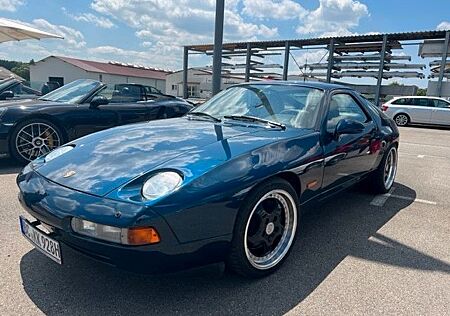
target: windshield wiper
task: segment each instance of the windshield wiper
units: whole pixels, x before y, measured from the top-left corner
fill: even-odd
[[[250,122],[256,122],[263,123],[272,127],[278,127],[284,130],[286,127],[284,124],[264,119],[256,117],[243,115],[227,115],[223,118],[239,121]]]
[[[200,112],[194,111],[195,112],[190,112],[186,114],[189,116],[198,116],[208,118],[214,121],[215,122],[221,122],[221,119],[214,117],[214,116],[204,112]]]

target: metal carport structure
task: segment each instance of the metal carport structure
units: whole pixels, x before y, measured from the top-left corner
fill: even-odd
[[[234,57],[245,57],[245,63],[233,65],[221,62],[222,68],[231,67],[231,69],[244,69],[243,76],[247,82],[252,78],[259,78],[264,75],[267,68],[281,68],[282,72],[279,79],[287,80],[288,76],[290,55],[293,50],[318,49],[326,49],[328,57],[325,66],[316,64],[314,68],[322,68],[327,72],[323,72],[324,81],[329,82],[334,78],[357,76],[375,77],[377,81],[374,92],[375,100],[379,100],[382,78],[405,77],[415,76],[422,78],[423,74],[419,72],[412,72],[411,68],[423,69],[424,65],[403,63],[399,64],[391,62],[397,60],[405,60],[409,56],[397,56],[392,54],[392,50],[402,49],[403,45],[420,45],[427,40],[435,40],[443,44],[438,81],[438,91],[440,91],[444,76],[445,66],[447,61],[450,31],[439,31],[425,31],[398,33],[374,34],[336,37],[326,37],[307,39],[297,39],[262,41],[223,43],[222,59],[230,60]],[[214,44],[185,45],[183,60],[183,95],[187,98],[187,74],[189,62],[189,54],[199,54],[214,55]],[[267,65],[262,61],[254,58],[262,59],[271,55],[284,55],[284,61],[282,65]],[[363,70],[356,74],[352,71],[348,71],[348,67],[352,68],[356,67],[360,69],[376,69],[366,74]],[[409,70],[404,73],[397,70],[398,68]],[[223,74],[215,72],[213,76],[219,76]],[[392,68],[397,68],[395,72],[389,73]],[[365,67],[359,63],[354,61],[359,61],[365,63]],[[268,73],[276,77],[277,73]]]

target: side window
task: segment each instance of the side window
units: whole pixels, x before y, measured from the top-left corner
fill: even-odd
[[[430,102],[431,100],[424,98],[413,98],[412,101],[412,105],[419,106],[424,106],[422,107],[429,106],[433,107],[435,105],[431,102]]]
[[[368,117],[365,113],[360,106],[350,94],[339,93],[332,96],[330,103],[327,118],[327,130],[334,130],[338,122],[343,119],[350,119],[355,120],[362,123],[369,121]]]
[[[106,89],[102,90],[99,95],[103,95],[112,103],[132,103],[142,101],[141,91],[141,87],[139,85],[121,84],[117,84],[115,85],[108,85]]]
[[[13,92],[15,96],[16,95],[19,95],[24,94],[22,90],[22,84],[18,83],[20,84],[17,84],[6,90],[9,90]]]
[[[442,100],[434,100],[435,102],[435,106],[441,108],[450,108],[450,103]]]
[[[392,102],[392,104],[397,105],[402,105],[406,104],[406,103],[404,98],[399,98],[401,99],[398,99]]]

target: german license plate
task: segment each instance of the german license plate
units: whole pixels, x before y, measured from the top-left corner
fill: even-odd
[[[59,242],[51,238],[46,234],[38,229],[34,227],[24,218],[20,216],[20,225],[21,231],[25,238],[29,240],[35,247],[37,249],[53,260],[59,264],[62,264],[60,245]]]

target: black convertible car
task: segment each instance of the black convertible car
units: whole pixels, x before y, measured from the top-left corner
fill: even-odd
[[[119,84],[107,85],[98,81],[90,80],[77,80],[34,100],[23,100],[0,103],[0,155],[8,154],[22,162],[30,161],[69,141],[94,132],[116,126],[130,123],[182,116],[191,109],[192,105],[181,99],[151,91],[144,86],[137,84]]]

